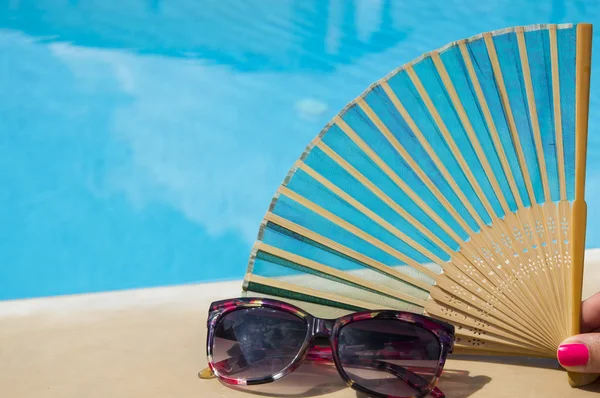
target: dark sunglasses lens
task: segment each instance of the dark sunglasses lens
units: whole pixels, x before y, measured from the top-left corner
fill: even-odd
[[[367,319],[348,324],[340,330],[338,341],[338,353],[343,370],[356,384],[376,393],[400,397],[420,396],[431,391],[429,386],[437,374],[441,350],[441,346],[436,336],[424,328],[398,320]]]
[[[220,375],[238,379],[261,379],[276,375],[290,365],[298,354],[307,336],[308,329],[306,321],[292,314],[280,310],[259,307],[236,310],[227,314],[217,324],[212,344],[213,364]]]

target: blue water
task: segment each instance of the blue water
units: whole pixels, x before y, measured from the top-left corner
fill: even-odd
[[[600,33],[600,3],[586,1],[462,0],[396,1],[316,0],[312,1],[248,0],[231,2],[188,0],[157,1],[38,1],[0,0],[0,300],[241,278],[259,224],[278,185],[306,145],[344,105],[393,68],[450,41],[509,26],[538,23],[595,22]],[[600,247],[600,203],[595,199],[600,192],[600,140],[595,109],[600,109],[598,61],[593,68],[587,183],[589,209],[588,248]],[[594,53],[600,53],[600,37],[595,34]]]

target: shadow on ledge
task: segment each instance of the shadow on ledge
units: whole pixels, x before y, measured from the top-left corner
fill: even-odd
[[[517,356],[495,356],[473,355],[465,355],[453,354],[448,357],[448,360],[456,360],[467,361],[482,362],[532,367],[550,369],[563,369],[556,359],[546,358],[541,358]]]
[[[491,356],[469,355],[458,355],[454,354],[447,359],[451,360],[455,360],[481,362],[519,366],[557,370],[566,373],[566,370],[560,365],[556,359],[550,358],[523,357],[519,356]],[[581,390],[600,393],[600,378],[590,384],[585,386],[579,387]],[[463,397],[462,395],[458,395],[456,396]],[[443,388],[442,391],[446,392]]]
[[[349,396],[354,392],[358,398],[369,398],[364,394],[355,392],[345,385],[334,366],[305,362],[294,372],[276,382],[253,386],[226,386],[234,389],[258,396],[284,398],[303,398],[316,397],[333,393],[347,388]],[[486,376],[470,376],[470,371],[450,369],[445,369],[437,386],[449,397],[458,398],[466,398],[478,391],[492,379]]]
[[[465,398],[469,397],[483,388],[488,383],[492,380],[490,377],[481,375],[477,376],[470,376],[469,371],[464,370],[444,369],[443,373],[438,384],[438,388],[444,393],[446,397],[459,398]],[[361,393],[356,393],[356,398],[369,398],[368,395]]]

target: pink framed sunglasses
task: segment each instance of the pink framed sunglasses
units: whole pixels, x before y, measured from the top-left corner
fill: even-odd
[[[402,398],[423,397],[431,393],[435,398],[441,398],[445,396],[436,386],[443,369],[447,355],[452,352],[454,337],[454,326],[422,315],[404,312],[387,310],[358,312],[335,319],[320,319],[292,305],[277,300],[250,298],[238,298],[218,301],[211,304],[208,317],[207,354],[209,368],[213,375],[226,384],[241,385],[252,385],[268,383],[280,379],[297,369],[304,360],[333,362],[342,378],[351,388],[377,398]],[[318,340],[325,340],[325,344],[317,344]]]

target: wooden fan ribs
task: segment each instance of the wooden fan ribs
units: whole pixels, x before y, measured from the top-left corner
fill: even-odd
[[[457,145],[422,84],[419,78],[412,67],[408,67],[406,71],[426,106],[429,112],[435,121],[437,128],[441,133],[451,151],[471,185],[477,194],[489,216],[493,218],[495,213],[491,204],[461,153]],[[433,149],[428,141],[423,138],[422,144],[426,149],[428,153],[442,172],[444,176],[451,186],[463,201],[467,202],[466,196],[462,191]],[[472,215],[478,222],[480,229],[485,224],[480,215],[470,206],[468,208]],[[423,134],[419,132],[421,138]]]
[[[392,144],[405,161],[411,165],[416,172],[418,176],[437,199],[444,204],[447,209],[466,231],[477,232],[472,230],[454,207],[449,202],[445,200],[444,196],[439,189],[408,154],[393,135],[362,99],[356,103],[374,123],[384,135]],[[415,136],[430,156],[438,168],[466,207],[470,214],[481,228],[485,224],[479,215],[446,169],[429,144],[414,121],[386,82],[382,82],[381,85],[392,102],[398,111],[407,123]],[[422,198],[418,200],[422,203]]]
[[[265,216],[265,220],[270,221],[289,230],[308,238],[330,248],[363,264],[367,267],[371,268],[398,280],[401,280],[428,292],[431,286],[417,279],[401,273],[395,269],[351,249],[323,236],[318,234],[270,212]]]
[[[558,29],[574,29],[571,25],[549,25],[487,33],[447,46],[397,70],[371,87],[339,114],[311,144],[280,187],[262,225],[259,240],[254,247],[244,289],[261,294],[282,294],[316,303],[322,299],[341,308],[379,308],[381,303],[392,308],[414,308],[457,325],[457,348],[473,352],[501,352],[554,357],[557,345],[569,335],[572,315],[571,240],[572,207],[568,196],[570,173],[565,166],[565,130],[563,126]],[[301,244],[311,246],[309,240],[352,261],[359,268],[355,271],[337,269],[332,264],[278,247],[264,240],[264,231],[273,230],[275,225],[306,240]],[[494,37],[512,34],[520,79],[508,83],[521,85],[529,130],[524,132],[524,120],[515,118],[509,95]],[[378,251],[373,255],[363,253],[357,243],[344,244],[326,231],[316,232],[303,220],[291,221],[279,212],[278,204],[282,197],[297,204],[309,217],[318,217],[347,232]],[[393,193],[370,178],[352,158],[342,156],[328,143],[327,133],[334,127],[338,135],[355,146],[356,156],[366,159],[400,191],[423,214],[413,214]],[[319,190],[319,194],[337,198],[345,211],[367,218],[393,239],[386,240],[350,221],[347,213],[337,213],[335,205],[316,203],[311,197],[315,193],[294,188],[293,176],[301,171]],[[532,70],[540,61],[551,65],[547,94],[553,122],[540,123]],[[397,120],[403,121],[414,140],[429,158],[443,180],[433,180],[399,135]],[[266,257],[284,260],[294,268],[306,270],[308,275],[272,277],[259,274],[260,262]],[[389,82],[400,73],[406,75],[411,97],[406,101],[421,100],[423,114],[430,118],[424,124],[410,111],[410,106]],[[385,156],[374,149],[374,142],[385,142],[407,166],[425,190],[419,191]],[[489,69],[483,75],[469,46],[478,41],[484,43]],[[368,292],[347,297],[323,286],[326,279]],[[528,40],[538,40],[545,34],[549,44],[549,55],[528,52]],[[556,154],[546,155],[542,133],[550,124],[553,129]],[[379,202],[367,203],[354,196],[345,184],[353,184],[371,194]],[[315,162],[312,152],[329,160],[345,174],[343,178]],[[425,80],[414,67],[426,60],[438,81]],[[369,140],[347,115],[353,114],[373,127]],[[498,109],[494,102],[501,106],[510,140],[504,140],[497,125]],[[407,245],[431,263],[421,263],[394,245],[396,241]],[[445,184],[462,203],[463,209],[447,200],[439,184]],[[463,85],[459,86],[445,56],[458,64]],[[535,160],[523,151],[521,137],[531,137],[532,149]],[[429,300],[424,300],[407,293],[411,288],[430,293]],[[557,172],[558,187],[550,184],[548,164]],[[400,261],[398,268],[387,263],[377,253],[385,254]],[[388,220],[381,213],[383,208],[398,215],[399,221]],[[463,90],[468,83],[472,98],[461,97],[458,90]],[[462,129],[466,138],[458,139],[454,128]],[[467,138],[471,156],[461,147]],[[394,290],[398,283],[406,286],[407,292]],[[484,144],[495,149],[495,154],[486,153]],[[454,110],[454,116],[443,113],[447,106]],[[480,203],[475,206],[468,198],[474,195]],[[522,177],[526,191],[521,191],[518,183]],[[377,94],[375,106],[368,93]],[[443,156],[435,148],[448,148]],[[558,201],[553,201],[552,192],[558,192]],[[432,264],[444,271],[439,276]],[[537,29],[536,35],[527,35],[528,31]],[[456,169],[464,175],[455,179]],[[405,266],[419,272],[412,275]],[[477,179],[483,172],[487,181]]]
[[[512,171],[508,163],[508,159],[501,144],[498,132],[478,78],[474,68],[473,63],[467,49],[465,41],[461,41],[458,45],[462,56],[462,59],[467,69],[470,81],[475,91],[478,104],[483,113],[484,119],[493,143],[495,149],[499,156],[502,168],[506,176],[512,194],[517,202],[517,207],[521,208],[523,205]],[[491,178],[496,179],[495,174],[490,171]],[[487,157],[483,154],[482,157],[487,164]],[[480,141],[476,140],[473,145],[478,145]],[[505,201],[504,195],[502,197]]]
[[[436,51],[431,56],[441,77],[445,87],[448,92],[466,130],[478,156],[478,159],[483,166],[496,194],[501,200],[501,204],[505,212],[508,213],[508,205],[501,191],[498,183],[486,157],[483,153],[479,141],[465,112],[442,62]],[[439,128],[444,132],[444,136],[452,148],[453,152],[459,159],[461,165],[469,177],[470,182],[474,180],[473,175],[469,171],[465,161],[460,154],[460,152],[453,141],[443,122],[428,98],[427,97],[426,102],[437,123]],[[418,81],[418,77],[412,73],[411,77],[423,97],[427,95]],[[525,80],[528,81],[529,73],[526,55],[521,57],[523,61]],[[530,99],[530,109],[534,110],[531,117],[537,127],[537,117],[535,114],[535,104],[531,105],[531,94]],[[520,36],[519,42],[523,44],[520,48],[524,51],[524,38],[521,31],[516,33]],[[484,201],[487,210],[492,215],[489,202]],[[475,187],[481,198],[484,195],[480,187]],[[539,127],[536,132],[539,139]],[[531,88],[530,79],[527,87]],[[506,231],[501,234],[506,237]],[[547,189],[547,182],[545,179],[545,186]],[[543,156],[541,160],[543,163]]]
[[[552,89],[553,107],[554,123],[557,163],[559,165],[565,165],[565,160],[563,144],[562,125],[561,106],[560,83],[559,70],[558,51],[556,27],[552,25],[549,29],[550,47],[552,75]],[[566,202],[567,198],[565,170],[564,166],[558,168],[559,184],[560,200]]]
[[[426,249],[418,243],[385,220],[374,212],[346,193],[340,188],[329,181],[321,175],[305,164],[301,164],[299,167],[310,175],[345,201],[370,218],[375,222],[406,243],[410,245],[418,251],[443,268],[444,261]],[[438,275],[423,267],[419,264],[404,257],[402,261],[410,261],[410,265],[414,268],[433,278]]]
[[[529,197],[530,203],[533,205],[536,201],[527,165],[524,154],[521,148],[521,144],[519,135],[513,115],[508,94],[505,87],[504,80],[492,35],[488,33],[484,35],[486,47],[491,61],[498,92],[502,101],[503,109],[507,119],[510,133],[513,141],[513,147],[516,152],[520,167]],[[533,291],[533,296],[526,293],[526,297],[530,296],[530,302],[535,306],[533,319],[545,328],[549,328],[549,321],[545,318],[548,308],[542,309],[537,299],[542,296],[542,290],[537,280],[535,280],[531,287]],[[536,246],[540,243],[536,238]],[[531,218],[528,225],[532,225]],[[538,235],[533,235],[535,239]]]
[[[529,330],[537,330],[539,334],[538,337],[547,342],[551,342],[551,346],[555,347],[557,337],[556,335],[557,331],[553,330],[554,334],[549,334],[549,329],[541,328],[540,325],[532,324],[532,320],[534,322],[546,314],[539,308],[536,309],[535,301],[528,302],[527,299],[532,300],[537,299],[531,292],[523,289],[521,281],[530,281],[536,278],[536,272],[531,264],[531,258],[528,258],[528,263],[524,264],[520,263],[511,270],[512,275],[502,278],[496,282],[499,289],[494,293],[496,297],[504,295],[515,299],[515,293],[510,293],[511,290],[516,290],[521,298],[515,301],[522,303],[522,306],[515,306],[509,309],[500,307],[497,309],[506,314],[507,311],[523,309],[519,318],[512,316],[510,320],[505,317],[501,319],[507,324],[514,325],[515,320],[521,327],[519,328],[524,331]],[[514,263],[514,260],[496,253],[496,260],[499,265],[508,262],[507,268]],[[465,273],[474,280],[480,280],[484,277],[476,271],[468,271],[464,269]],[[537,272],[539,277],[549,271],[545,271],[551,267],[547,264],[541,263],[542,271]],[[492,315],[497,313],[495,310],[496,305],[493,305],[487,312]],[[532,249],[530,245],[527,249],[527,253],[537,253],[539,249]],[[435,303],[441,306],[447,306],[447,304],[435,299]],[[445,276],[441,276],[438,282],[442,287]],[[536,255],[533,261],[540,262]],[[545,206],[556,207],[552,203]],[[481,264],[480,262],[476,268],[481,269]],[[456,264],[462,264],[458,261],[452,261]],[[554,267],[558,273],[560,268]],[[524,212],[529,212],[527,208]],[[518,249],[524,245],[519,245]],[[473,278],[473,274],[478,275]],[[426,307],[429,311],[431,307]],[[504,224],[504,221],[498,221]],[[527,237],[524,239],[533,239]],[[522,258],[520,255],[517,259]],[[549,240],[548,236],[545,240]],[[489,275],[486,277],[491,279]],[[469,267],[465,265],[465,268]]]
[[[256,249],[287,260],[294,263],[315,271],[326,274],[334,278],[345,281],[356,286],[362,286],[367,289],[380,293],[389,297],[402,300],[420,307],[425,307],[425,300],[421,300],[404,293],[388,288],[384,286],[375,284],[364,279],[355,276],[347,272],[340,271],[334,268],[302,257],[263,243],[257,245]]]
[[[510,211],[508,204],[490,164],[464,108],[456,91],[448,73],[438,53],[433,51],[431,57],[442,80],[445,88],[448,93],[467,134],[476,153],[479,161],[483,167],[495,193],[505,213]]]
[[[501,142],[494,122],[478,78],[464,40],[458,44],[464,63],[475,92],[477,100],[488,128],[494,147],[499,155],[499,159],[513,195],[519,208],[523,208],[523,203],[518,189]],[[478,140],[454,90],[451,82],[438,56],[435,56],[437,69],[442,71],[441,75],[457,109],[463,123],[466,128],[469,135],[478,154],[480,160],[492,180],[493,186],[497,186],[497,181],[481,148]],[[502,205],[508,217],[510,217],[509,213],[506,209],[507,205],[506,200],[500,191],[495,189],[496,194],[500,196]],[[558,66],[556,62],[555,68],[557,73]],[[562,174],[564,178],[564,168],[562,168]],[[498,79],[502,80],[501,74]],[[522,228],[514,229],[518,231]]]
[[[458,242],[461,242],[462,240],[423,200],[375,153],[341,118],[336,117],[335,122],[350,139],[358,145],[385,173],[389,177],[397,184],[399,188],[405,192],[410,198],[416,204],[432,219],[443,228],[445,232]],[[451,204],[445,201],[442,194],[428,178],[424,182],[427,188],[431,189],[434,196],[455,219],[465,231],[470,230],[468,224],[459,216],[457,210],[453,208]]]
[[[531,85],[526,49],[522,30],[516,30],[520,45],[522,65],[524,69],[524,76],[528,94],[529,108],[531,112],[531,118],[533,126],[538,154],[542,151],[542,155],[538,157],[541,169],[545,171],[545,167],[539,130],[537,123],[537,116],[535,112],[535,104],[533,100],[533,93]],[[514,136],[518,141],[518,134],[514,133],[515,125],[511,113],[510,106],[506,106],[508,102],[508,97],[503,86],[503,79],[490,35],[485,35],[486,42],[494,67],[494,69],[505,107],[505,111],[509,118],[509,125]],[[564,308],[564,299],[559,301],[557,293],[558,287],[553,283],[549,283],[553,292],[552,297],[553,301],[557,308]],[[537,261],[543,263],[542,268],[543,271],[552,267],[547,261],[552,256],[546,251],[543,256],[537,256]],[[528,175],[527,167],[519,144],[515,145],[519,151],[519,158],[522,171],[525,175]],[[540,242],[539,234],[532,234],[535,238],[535,246],[545,248],[547,242]],[[531,202],[535,204],[535,198],[531,187],[530,180],[526,178]],[[546,199],[549,199],[549,191],[547,181],[544,177],[543,182]],[[556,318],[556,314],[553,310],[548,313],[554,316],[553,326],[562,324]],[[519,194],[513,184],[513,194],[520,200]],[[548,273],[543,272],[547,285],[550,280]],[[538,294],[541,294],[540,287],[534,285]],[[530,225],[533,224],[530,213],[528,219]],[[534,210],[538,210],[536,216],[540,215],[538,207],[534,206]],[[506,160],[504,159],[503,165],[508,169]],[[560,340],[561,334],[554,328]],[[547,314],[548,312],[538,312],[538,314]],[[488,117],[486,121],[491,122],[491,117]],[[537,303],[535,296],[532,302]],[[499,140],[494,140],[497,145]],[[467,53],[463,50],[463,56]],[[553,68],[557,70],[557,66]],[[496,133],[496,129],[492,129]],[[548,310],[552,309],[545,307]]]
[[[527,51],[523,29],[517,29],[517,36],[522,67],[523,67],[524,79],[527,95],[527,99],[530,112],[530,119],[533,131],[537,157],[539,165],[545,201],[551,203],[551,197],[548,179],[548,175],[542,143],[532,82]],[[548,273],[543,273],[546,278],[546,282],[550,281],[552,291],[553,309],[559,309],[566,310],[566,306],[561,308],[561,305],[565,303],[565,297],[559,298],[559,289],[556,283],[556,279],[549,277]],[[541,242],[545,253],[541,260],[547,262],[552,258],[547,248],[551,246],[545,244],[548,242]],[[548,224],[548,220],[545,216],[545,212],[537,212],[536,216],[540,216],[543,221],[541,228]],[[554,319],[554,325],[560,326],[561,322],[556,311],[550,312]],[[559,338],[566,335],[567,329],[558,331]],[[539,218],[536,218],[536,222],[539,222]],[[536,206],[534,209],[539,210]]]
[[[431,278],[435,279],[437,275],[401,252],[392,247],[344,220],[330,212],[318,206],[285,187],[280,188],[280,192],[331,221],[357,236],[373,244],[399,260],[400,261],[423,273]]]
[[[432,241],[445,252],[450,256],[454,251],[449,247],[436,235],[429,230],[407,211],[395,202],[379,188],[364,176],[360,172],[347,162],[324,143],[320,141],[316,146],[322,150],[346,171],[359,181],[364,187],[368,189],[397,213],[411,224],[416,226],[426,237]],[[456,242],[460,242],[462,240],[449,228],[447,228],[447,234],[456,235],[452,237]]]

